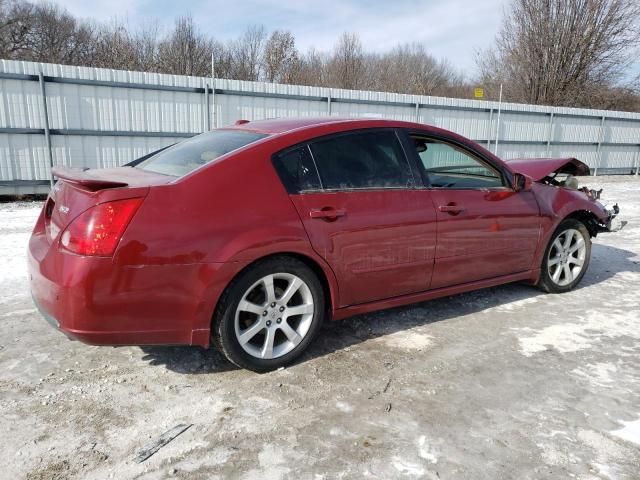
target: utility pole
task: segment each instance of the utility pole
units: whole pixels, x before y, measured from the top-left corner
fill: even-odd
[[[213,129],[217,128],[217,116],[216,107],[215,94],[216,86],[215,79],[215,63],[214,54],[212,51],[211,58],[211,68],[212,90],[212,99],[213,121]]]
[[[500,124],[501,109],[501,106],[503,89],[503,85],[501,82],[500,86],[499,97],[499,101],[497,115],[496,128],[495,139],[494,150],[494,154],[497,155],[499,138],[498,140]]]

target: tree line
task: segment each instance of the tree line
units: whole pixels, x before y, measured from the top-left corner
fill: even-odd
[[[309,50],[300,52],[292,32],[284,30],[269,31],[262,25],[251,25],[235,39],[221,42],[199,30],[191,15],[179,16],[168,30],[153,22],[133,29],[118,19],[107,23],[79,19],[54,3],[33,3],[23,0],[0,0],[0,58],[209,77],[213,55],[217,77],[233,79],[465,98],[472,98],[475,86],[485,87],[488,99],[496,99],[498,87],[502,83],[505,101],[640,111],[639,81],[628,75],[640,37],[638,30],[640,11],[637,0],[513,0],[504,15],[502,27],[492,48],[477,53],[477,74],[472,75],[457,68],[450,61],[437,59],[420,43],[399,44],[383,54],[367,50],[356,33],[346,32],[339,36],[330,51]]]

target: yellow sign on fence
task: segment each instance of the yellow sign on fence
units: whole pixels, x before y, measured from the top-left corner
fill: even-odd
[[[474,89],[474,97],[477,98],[484,98],[484,89],[480,87],[478,87]]]

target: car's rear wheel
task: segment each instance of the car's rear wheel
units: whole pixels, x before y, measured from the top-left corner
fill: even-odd
[[[545,252],[538,286],[544,291],[552,293],[562,293],[573,289],[583,278],[588,268],[591,252],[591,237],[585,225],[580,221],[573,219],[565,219],[558,227],[552,236]]]
[[[241,367],[260,372],[272,370],[289,364],[302,354],[318,331],[325,314],[325,301],[322,285],[313,271],[301,261],[291,257],[273,257],[250,266],[231,283],[221,298],[214,321],[212,332],[214,342],[231,362]]]

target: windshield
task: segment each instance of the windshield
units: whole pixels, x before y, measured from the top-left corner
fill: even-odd
[[[267,136],[268,135],[238,130],[215,130],[191,138],[166,149],[137,164],[137,168],[162,174],[180,177],[216,159],[221,156],[245,146]]]

